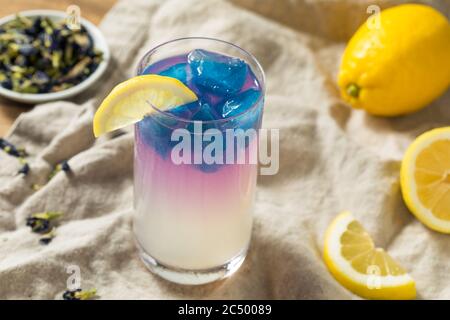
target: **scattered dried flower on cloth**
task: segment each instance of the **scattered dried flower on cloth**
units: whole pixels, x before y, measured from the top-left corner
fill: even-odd
[[[27,226],[31,227],[32,232],[43,234],[38,243],[45,245],[49,244],[56,235],[56,227],[53,226],[52,221],[62,216],[63,214],[59,212],[45,212],[41,213],[37,213],[33,214],[27,218],[26,223]]]
[[[67,161],[68,160],[64,160],[56,165],[54,169],[49,176],[49,180],[51,180],[58,172],[62,171],[67,172],[71,171],[71,169]]]
[[[27,226],[31,227],[32,231],[36,233],[44,233],[49,231],[51,226],[51,221],[56,219],[62,216],[63,214],[59,212],[52,212],[48,211],[50,212],[37,213],[33,214],[27,218],[26,223]]]
[[[87,300],[97,295],[97,291],[96,289],[92,289],[84,291],[81,289],[77,289],[75,290],[66,290],[63,294],[63,299],[66,300]]]
[[[23,158],[27,156],[27,154],[24,148],[19,148],[15,146],[10,142],[2,138],[0,138],[0,148],[5,152],[12,156],[20,158]]]
[[[56,235],[56,229],[54,226],[49,232],[45,234],[39,239],[39,243],[45,245],[49,244],[53,239]]]

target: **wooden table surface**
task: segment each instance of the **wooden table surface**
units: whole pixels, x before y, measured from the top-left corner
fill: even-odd
[[[42,9],[66,10],[69,5],[76,5],[80,7],[81,11],[81,16],[94,23],[98,24],[107,11],[112,7],[117,0],[0,0],[0,17],[7,15],[16,13],[23,10]],[[10,101],[0,97],[0,137],[3,137],[11,126],[20,113],[30,110],[33,106]]]

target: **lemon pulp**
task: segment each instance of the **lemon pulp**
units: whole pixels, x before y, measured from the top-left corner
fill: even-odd
[[[359,296],[369,299],[412,299],[416,297],[415,283],[402,266],[391,257],[384,249],[376,247],[372,239],[360,223],[354,219],[350,212],[344,212],[337,216],[327,229],[324,247],[324,260],[330,272],[340,284]]]
[[[189,103],[197,100],[196,95],[180,81],[174,78],[151,74],[134,77],[116,86],[103,101],[94,116],[93,125],[94,135],[97,137],[103,134],[126,126],[140,121],[146,115],[154,112],[156,108],[163,111],[180,105]]]
[[[419,220],[432,229],[445,233],[450,233],[450,127],[446,127],[432,130],[421,135],[411,144],[406,152],[402,162],[401,173],[401,184],[403,197],[408,207],[411,211]]]

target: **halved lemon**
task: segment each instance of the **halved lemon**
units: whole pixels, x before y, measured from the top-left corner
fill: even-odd
[[[387,254],[383,249],[375,247],[373,241],[370,236],[359,222],[355,220],[350,212],[343,212],[335,218],[328,228],[325,236],[324,253],[324,260],[329,270],[338,282],[354,293],[366,299],[414,299],[416,295],[415,282],[400,265]]]
[[[406,152],[402,162],[400,178],[403,197],[407,206],[414,215],[423,223],[431,229],[445,233],[450,233],[450,127],[446,127],[428,131],[417,138],[409,147]]]
[[[157,75],[142,75],[130,79],[117,85],[104,100],[96,112],[94,117],[93,124],[94,135],[97,137],[103,134],[126,126],[140,121],[146,115],[154,111],[151,105],[161,110],[166,110],[180,105],[189,103],[197,100],[197,96],[187,87],[180,81],[174,78]]]

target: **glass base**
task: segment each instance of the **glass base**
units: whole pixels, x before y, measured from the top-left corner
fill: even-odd
[[[196,270],[183,269],[165,265],[157,260],[147,253],[145,251],[137,241],[136,245],[138,246],[140,257],[148,269],[155,274],[169,281],[180,284],[187,285],[200,285],[216,281],[230,276],[237,271],[244,261],[247,253],[247,248],[241,251],[240,253],[224,264],[220,266],[206,269]]]

